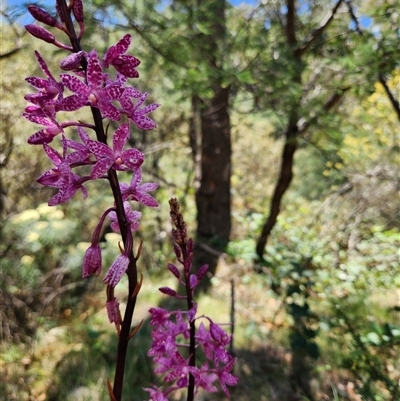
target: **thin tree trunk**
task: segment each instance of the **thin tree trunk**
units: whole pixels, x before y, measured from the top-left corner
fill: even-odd
[[[294,155],[297,149],[299,134],[304,132],[311,125],[312,121],[307,121],[300,130],[297,125],[300,114],[300,98],[295,102],[289,118],[288,125],[285,134],[285,143],[282,154],[281,160],[280,175],[274,191],[270,206],[269,214],[263,226],[262,231],[257,241],[256,248],[257,256],[262,259],[268,239],[276,223],[283,197],[289,187],[293,177],[293,171]],[[286,0],[287,9],[285,31],[284,33],[287,39],[287,44],[292,50],[293,64],[298,66],[291,79],[295,86],[301,85],[302,81],[302,72],[300,68],[304,54],[310,49],[313,43],[321,36],[333,19],[343,1],[344,0],[337,0],[334,6],[325,16],[318,27],[307,37],[303,43],[299,43],[296,34],[296,23],[297,19],[296,0]],[[323,109],[328,112],[339,101],[343,94],[348,88],[333,94],[333,98],[329,99]]]
[[[382,85],[383,86],[391,104],[400,122],[400,104],[391,91],[383,74],[380,71],[379,76],[379,81]]]
[[[269,215],[264,224],[260,235],[257,241],[256,252],[260,259],[262,258],[267,242],[269,236],[276,223],[280,210],[282,199],[284,195],[289,187],[293,177],[293,173],[294,155],[298,145],[297,134],[298,130],[296,124],[288,127],[285,136],[286,137],[281,159],[280,175],[277,184],[276,184],[271,202]]]
[[[285,142],[281,159],[280,175],[274,190],[273,196],[271,201],[269,215],[263,226],[261,234],[257,240],[256,251],[259,258],[262,259],[265,247],[269,236],[276,223],[280,210],[281,201],[289,186],[293,177],[293,167],[294,155],[297,148],[298,139],[297,138],[298,133],[297,120],[297,109],[300,99],[298,99],[291,113],[285,135]],[[297,52],[296,23],[296,0],[287,0],[287,10],[285,32],[288,45],[293,51],[293,64],[300,66],[301,62],[302,53]],[[296,69],[292,78],[292,82],[296,85],[301,84],[301,70]]]

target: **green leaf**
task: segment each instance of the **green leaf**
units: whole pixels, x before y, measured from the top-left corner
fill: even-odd
[[[237,78],[240,83],[247,84],[254,84],[255,82],[255,81],[251,73],[251,71],[247,70],[245,70],[237,74]]]
[[[371,332],[366,335],[367,342],[377,345],[379,345],[381,342],[380,336],[375,332]]]

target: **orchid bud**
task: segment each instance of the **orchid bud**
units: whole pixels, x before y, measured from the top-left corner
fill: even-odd
[[[172,296],[176,296],[177,292],[174,290],[168,287],[163,287],[159,288],[159,291],[163,293],[164,294]]]
[[[97,244],[95,245],[91,245],[87,250],[84,257],[82,271],[82,278],[86,278],[93,274],[99,275],[101,271],[102,263],[102,259],[100,246]]]
[[[60,66],[62,70],[68,71],[72,71],[78,69],[82,67],[81,65],[82,59],[88,54],[84,51],[80,51],[76,53],[73,53],[65,58],[60,62]]]
[[[180,273],[178,269],[175,265],[169,263],[168,266],[168,268],[175,277],[179,279],[180,277]]]
[[[55,42],[55,37],[47,30],[39,26],[32,24],[27,24],[29,25],[25,25],[25,29],[33,36],[46,42],[51,44]]]
[[[184,269],[185,273],[189,273],[192,266],[192,264],[191,259],[188,258],[184,260]]]
[[[195,274],[191,274],[189,280],[189,285],[191,290],[192,290],[197,286],[198,282],[197,276]]]
[[[57,14],[58,14],[61,21],[61,22],[65,23],[65,19],[62,12],[60,5],[59,7],[59,3],[60,2],[56,1],[56,8]]]
[[[202,266],[199,270],[197,274],[197,278],[199,282],[206,274],[208,270],[209,266],[210,265],[206,264]]]
[[[116,260],[113,263],[103,280],[103,283],[107,284],[113,287],[117,285],[128,268],[129,264],[129,257],[123,254],[123,255],[118,256]]]
[[[44,10],[39,7],[35,5],[29,5],[27,8],[29,12],[36,20],[45,24],[52,27],[57,27],[58,29],[62,29],[62,27],[58,21]]]
[[[176,255],[178,259],[181,257],[181,251],[178,245],[176,244],[175,243],[173,248],[174,248],[175,255]]]
[[[192,253],[193,253],[194,247],[194,242],[192,238],[189,238],[187,242],[187,251],[189,255]]]
[[[82,0],[74,0],[72,9],[75,19],[78,23],[82,23],[84,21],[84,17],[83,6]]]
[[[114,298],[109,301],[107,299],[106,303],[106,307],[108,318],[110,322],[110,323],[121,324],[120,320],[119,303],[116,299],[117,298]]]
[[[172,235],[176,243],[179,245],[183,243],[183,239],[181,233],[182,232],[178,229],[173,229],[172,231]]]

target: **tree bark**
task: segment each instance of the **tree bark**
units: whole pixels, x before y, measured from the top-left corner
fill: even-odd
[[[201,149],[201,170],[200,185],[196,193],[197,217],[196,245],[194,255],[194,265],[198,268],[205,264],[209,264],[209,277],[215,274],[219,256],[225,250],[229,240],[231,225],[231,201],[230,188],[231,166],[231,142],[229,108],[229,88],[219,88],[209,104],[203,103],[201,115],[201,128],[202,132]],[[203,291],[209,287],[209,280],[204,279]]]
[[[400,103],[395,97],[391,91],[384,76],[380,71],[379,73],[379,81],[382,85],[384,88],[390,102],[400,122]]]
[[[198,46],[210,69],[214,71],[208,78],[208,86],[214,91],[211,99],[204,98],[200,99],[200,118],[201,134],[199,162],[200,166],[195,197],[197,209],[197,228],[193,263],[197,269],[206,264],[210,265],[208,275],[201,281],[201,290],[206,291],[209,287],[211,277],[215,274],[219,257],[225,250],[229,240],[231,225],[231,198],[230,189],[231,167],[231,133],[229,109],[230,88],[221,86],[224,52],[226,36],[225,0],[198,0],[199,21],[207,28],[208,32],[199,34],[198,38]]]
[[[274,191],[270,206],[269,216],[263,226],[261,234],[257,240],[256,251],[257,255],[262,259],[264,251],[269,236],[276,223],[280,210],[281,202],[284,195],[289,187],[293,177],[293,172],[294,156],[298,143],[297,137],[298,129],[295,124],[289,126],[285,134],[285,142],[282,154],[280,171],[280,175]]]

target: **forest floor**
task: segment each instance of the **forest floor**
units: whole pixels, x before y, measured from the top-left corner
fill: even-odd
[[[288,339],[292,323],[286,312],[284,302],[266,287],[262,277],[252,272],[250,266],[243,265],[221,266],[218,276],[213,279],[213,285],[209,294],[200,296],[198,314],[208,314],[214,321],[230,323],[232,306],[235,313],[233,350],[238,359],[234,373],[240,377],[238,385],[231,389],[233,401],[299,401],[303,400],[324,401],[363,401],[357,390],[361,384],[349,371],[339,365],[342,358],[340,345],[335,345],[328,332],[322,332],[317,341],[322,350],[320,357],[316,360],[306,357],[300,370],[295,368],[294,357]],[[106,380],[113,375],[115,330],[113,325],[108,323],[104,307],[105,292],[101,291],[87,295],[85,300],[86,310],[76,316],[69,308],[61,311],[60,323],[56,326],[43,323],[31,344],[3,344],[1,360],[1,375],[3,383],[0,387],[0,401],[107,401]],[[156,289],[158,284],[146,276],[133,318],[136,323],[143,319],[145,323],[132,345],[133,362],[138,365],[127,370],[127,379],[138,392],[153,378],[145,350],[149,346],[148,308],[160,303],[162,296]],[[385,307],[398,305],[400,294],[395,292],[384,296],[376,295],[374,301]],[[198,401],[224,401],[229,399],[221,393],[213,394],[198,394]],[[128,388],[127,401],[137,401],[136,390],[132,391]],[[399,377],[400,363],[392,367],[394,376]],[[117,288],[117,296],[123,299],[122,285]],[[163,286],[175,283],[163,280]],[[387,399],[382,388],[382,400]]]

